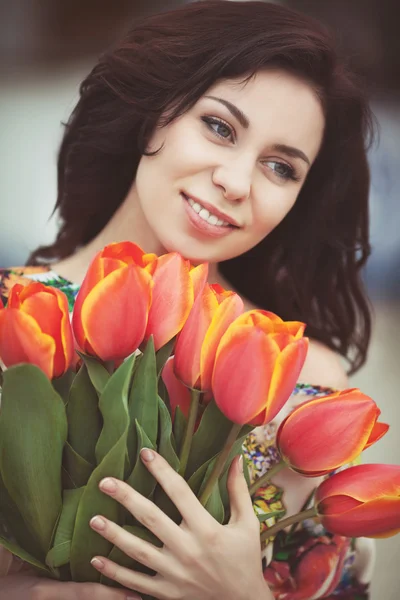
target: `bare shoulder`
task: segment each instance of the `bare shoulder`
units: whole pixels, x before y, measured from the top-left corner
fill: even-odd
[[[304,366],[300,374],[299,382],[330,387],[337,389],[344,389],[349,387],[348,379],[342,359],[336,353],[320,342],[310,339],[309,348]]]

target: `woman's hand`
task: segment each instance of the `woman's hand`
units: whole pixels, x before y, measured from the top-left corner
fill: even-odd
[[[254,512],[239,460],[233,461],[228,478],[228,489],[230,498],[231,518],[228,525],[222,526],[205,510],[182,477],[177,474],[159,454],[145,448],[141,454],[143,462],[176,506],[182,516],[183,522],[178,526],[155,505],[122,481],[108,478],[100,482],[100,489],[119,502],[142,524],[160,539],[165,546],[159,548],[132,535],[114,523],[100,516],[91,519],[91,527],[122,550],[126,554],[156,572],[156,576],[150,576],[121,567],[104,557],[95,556],[92,565],[110,578],[135,591],[153,596],[160,600],[247,600],[252,597],[261,600],[269,600],[273,598],[262,576],[259,524]]]
[[[100,584],[88,583],[60,582],[24,574],[10,575],[0,579],[0,600],[111,600],[136,600],[140,597],[133,592],[114,589]]]

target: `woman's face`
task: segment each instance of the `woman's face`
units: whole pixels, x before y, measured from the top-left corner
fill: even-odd
[[[320,147],[324,128],[323,110],[315,93],[308,84],[283,71],[262,71],[245,85],[238,80],[221,80],[210,88],[189,111],[166,126],[156,130],[149,144],[148,151],[162,149],[156,156],[143,156],[139,164],[136,179],[126,201],[136,204],[135,217],[140,221],[141,231],[146,240],[145,249],[149,251],[177,251],[194,262],[217,262],[238,256],[255,246],[280,223],[293,206]]]

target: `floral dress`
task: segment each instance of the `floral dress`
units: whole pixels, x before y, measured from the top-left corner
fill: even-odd
[[[262,548],[263,573],[276,600],[369,600],[369,584],[373,567],[374,547],[373,541],[365,538],[351,539],[329,533],[318,523],[311,519],[278,533],[272,542]],[[264,530],[276,522],[276,512],[282,518],[306,508],[311,505],[315,488],[322,479],[306,478],[286,469],[276,475],[271,483],[259,489],[254,498],[254,510],[259,515],[271,514],[271,518],[264,520],[260,528]],[[333,390],[317,386],[298,383],[290,399],[274,421],[265,426],[256,428],[247,438],[243,447],[251,482],[264,474],[279,461],[275,440],[276,432],[280,422],[298,404],[310,399],[326,395]],[[72,312],[79,286],[64,279],[45,266],[0,269],[0,299],[6,304],[9,291],[15,283],[26,284],[33,280],[39,281],[62,290],[66,295]],[[4,549],[0,546],[0,576],[18,568]]]

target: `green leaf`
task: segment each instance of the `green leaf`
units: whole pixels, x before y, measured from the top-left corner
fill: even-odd
[[[70,560],[71,576],[74,581],[99,581],[100,575],[90,564],[91,558],[96,554],[107,556],[113,545],[89,527],[89,522],[92,517],[98,514],[103,515],[110,520],[121,524],[121,518],[122,512],[121,505],[112,498],[99,490],[99,482],[105,477],[110,476],[119,479],[123,479],[124,474],[126,447],[129,425],[128,402],[128,393],[135,356],[131,356],[116,370],[110,378],[100,398],[99,406],[104,420],[104,426],[96,450],[99,463],[91,475],[79,503],[71,546],[71,556]]]
[[[176,447],[176,451],[179,456],[187,424],[187,420],[185,416],[181,410],[179,406],[175,410],[173,426],[173,431]]]
[[[0,471],[3,482],[11,498],[32,536],[37,542],[41,553],[34,557],[43,562],[52,542],[53,531],[62,507],[61,473],[63,449],[67,436],[67,422],[64,403],[42,371],[37,366],[23,364],[8,369],[4,374],[4,380],[0,418]]]
[[[66,405],[68,401],[69,393],[71,386],[72,385],[76,375],[73,370],[69,369],[65,374],[58,378],[53,379],[52,384],[54,388],[61,397]]]
[[[276,518],[278,520],[283,516],[284,516],[286,511],[284,510],[272,511],[268,513],[260,514],[256,515],[260,523],[264,523],[266,521],[272,518]]]
[[[88,373],[91,381],[99,396],[103,393],[110,377],[110,374],[103,364],[100,361],[100,360],[90,356],[77,351],[78,354],[82,359],[87,368]]]
[[[221,451],[232,428],[232,422],[224,416],[217,406],[213,399],[207,406],[202,417],[198,428],[193,437],[186,473],[189,478],[197,469],[198,467]]]
[[[82,486],[81,488],[70,490],[65,490],[63,496],[63,506],[56,532],[52,549],[48,553],[46,557],[46,564],[53,568],[59,567],[69,563],[70,559],[71,545],[78,506],[84,490]]]
[[[1,530],[1,535],[7,539],[12,539],[29,554],[35,557],[42,556],[38,542],[25,524],[21,515],[8,493],[0,475],[0,519],[2,527]]]
[[[172,432],[172,420],[168,409],[160,397],[158,397],[159,432],[158,447],[158,451],[161,456],[166,459],[169,464],[176,471],[180,470],[179,469],[180,462],[176,452],[175,443]]]
[[[211,471],[215,463],[217,457],[213,457],[206,462],[197,469],[191,476],[188,481],[188,485],[192,490],[194,494],[198,497],[204,481],[206,474]]]
[[[140,451],[144,448],[154,449],[155,448],[148,436],[137,420],[135,420],[135,425],[137,434],[138,442],[137,452],[133,469],[126,482],[134,489],[147,498],[149,498],[153,492],[156,485],[156,481],[143,463],[140,457]]]
[[[63,480],[68,489],[73,488],[77,488],[85,486],[90,476],[93,471],[94,467],[78,454],[71,446],[68,442],[67,442],[64,448],[63,465],[69,476],[70,481],[72,482],[72,486],[68,484],[64,477]]]
[[[174,470],[178,472],[180,464],[179,459],[175,451],[175,442],[172,435],[172,423],[169,411],[165,405],[161,398],[159,398],[159,431],[158,450],[159,454],[164,457]],[[179,523],[182,518],[177,508],[159,484],[157,484],[154,493],[153,500],[156,505],[175,522]]]
[[[221,499],[219,487],[218,482],[216,482],[208,501],[205,507],[208,512],[221,524],[224,522],[225,513],[223,504]]]
[[[5,548],[14,555],[18,557],[22,560],[28,563],[32,566],[36,568],[46,572],[48,577],[51,573],[51,570],[44,564],[31,555],[24,549],[17,544],[12,542],[1,536],[0,537],[0,545]]]
[[[98,406],[99,401],[97,392],[89,376],[87,366],[84,364],[80,369],[74,380],[70,389],[69,400],[67,405],[68,433],[68,441],[77,454],[94,466],[96,463],[95,450],[96,444],[100,435],[102,426],[102,418]]]
[[[128,455],[130,465],[134,465],[136,460],[138,443],[137,431],[134,425],[136,419],[150,440],[153,448],[156,444],[158,428],[158,401],[157,378],[156,361],[153,338],[151,337],[147,343],[146,347],[138,367],[134,374],[131,390],[129,396],[129,411],[131,426],[128,436]]]
[[[124,362],[110,378],[103,392],[100,397],[99,406],[103,419],[103,427],[97,443],[95,451],[97,464],[99,464],[112,448],[115,443],[115,431],[122,431],[126,421],[125,404],[125,398],[128,399],[128,395],[132,372],[135,360],[135,356],[133,355]],[[123,404],[117,400],[124,398]]]
[[[149,574],[153,574],[155,573],[134,559],[130,557],[116,546],[114,546],[108,556],[109,559],[117,564],[129,569]],[[164,544],[151,532],[143,527],[138,526],[124,525],[123,529],[129,533],[159,548]],[[114,581],[102,575],[100,582],[103,584],[111,586],[115,585]]]
[[[157,372],[159,378],[163,368],[165,364],[170,357],[173,351],[176,340],[176,337],[175,337],[157,351],[156,358]]]

